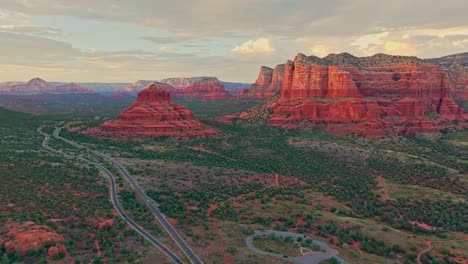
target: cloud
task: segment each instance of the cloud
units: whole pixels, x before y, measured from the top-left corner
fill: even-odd
[[[330,52],[330,47],[326,45],[322,44],[315,44],[317,45],[313,45],[310,49],[310,52],[314,55],[322,57],[328,55]]]
[[[63,34],[62,30],[61,29],[42,26],[30,25],[0,25],[0,31],[6,31],[20,33],[26,33],[44,36],[62,36]]]
[[[136,77],[154,79],[172,75],[214,75],[240,81],[253,81],[260,65],[276,65],[292,58],[299,52],[324,56],[331,52],[349,52],[358,56],[365,56],[381,52],[431,57],[468,51],[468,20],[466,14],[468,4],[467,0],[433,1],[429,6],[426,0],[400,0],[386,1],[364,0],[293,0],[218,0],[173,0],[169,1],[155,0],[118,1],[112,0],[0,0],[0,61],[5,64],[31,66],[24,71],[42,67],[46,69],[63,67],[64,71],[73,70],[79,80],[113,78],[132,80]],[[54,70],[57,78],[73,76],[62,74]],[[93,31],[81,30],[84,26],[92,26]]]
[[[28,16],[22,13],[14,12],[9,12],[5,10],[0,9],[0,22],[9,22],[22,23],[26,23],[30,20],[28,20]]]
[[[159,36],[146,36],[140,37],[143,39],[148,41],[153,42],[157,44],[167,44],[181,42],[193,39],[193,36],[188,34],[183,34],[181,35]]]
[[[408,56],[416,54],[417,49],[412,45],[409,43],[402,42],[396,41],[386,41],[384,45],[385,53],[387,53],[393,55],[406,55]]]
[[[243,55],[248,54],[254,54],[271,53],[275,51],[269,39],[267,38],[259,38],[255,40],[249,40],[240,45],[233,48],[232,51],[235,54],[239,54]]]

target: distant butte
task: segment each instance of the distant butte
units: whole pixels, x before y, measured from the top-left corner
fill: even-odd
[[[195,119],[193,113],[181,105],[171,103],[171,95],[165,90],[160,88],[157,84],[151,84],[150,86],[138,93],[137,100],[115,119],[106,122],[97,127],[90,128],[83,133],[100,137],[123,138],[135,138],[142,137],[144,138],[165,136],[182,138],[191,137],[207,137],[215,135],[218,131],[210,128]]]

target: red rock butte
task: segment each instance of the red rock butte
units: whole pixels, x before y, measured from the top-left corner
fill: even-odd
[[[431,132],[442,131],[448,128],[461,129],[466,128],[468,117],[452,98],[452,84],[442,67],[421,60],[415,57],[394,56],[379,54],[369,57],[358,58],[346,53],[332,54],[324,58],[298,54],[295,59],[279,66],[277,71],[283,71],[283,77],[275,77],[271,68],[262,68],[256,86],[269,90],[280,85],[280,99],[270,105],[271,114],[268,123],[273,126],[288,128],[296,128],[309,122],[326,124],[327,129],[332,132],[360,134],[367,136],[375,136],[389,134],[412,134],[418,132]]]
[[[150,86],[139,93],[135,102],[125,110],[115,119],[106,122],[97,127],[91,128],[85,131],[85,134],[103,137],[119,138],[158,137],[164,136],[185,138],[188,137],[207,137],[215,135],[218,131],[210,128],[195,119],[193,113],[182,105],[172,104],[170,95],[166,90],[159,88],[157,84],[151,84]]]

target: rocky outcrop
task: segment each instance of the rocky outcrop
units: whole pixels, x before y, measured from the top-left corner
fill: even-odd
[[[463,103],[468,101],[468,51],[467,53],[463,53],[446,56],[440,58],[428,59],[426,61],[439,65],[446,69],[454,87],[453,92],[454,97],[459,101]]]
[[[94,92],[83,86],[72,83],[63,85],[56,87],[39,78],[35,78],[25,83],[14,83],[8,84],[0,88],[0,94],[19,95],[47,94],[61,94],[84,93],[92,93]]]
[[[203,76],[199,77],[185,77],[167,78],[160,81],[161,83],[165,83],[170,85],[174,87],[183,89],[187,87],[197,81],[203,80],[208,78],[211,79],[216,79],[214,80],[219,81],[216,77],[212,77]]]
[[[284,73],[285,64],[280,64],[273,69],[265,66],[261,66],[259,75],[255,83],[251,87],[249,91],[246,96],[250,98],[263,99],[269,98],[276,94],[280,91]]]
[[[84,131],[85,134],[105,137],[120,138],[157,137],[165,136],[174,137],[202,137],[213,136],[217,131],[207,127],[202,123],[194,119],[193,113],[181,105],[173,104],[169,93],[165,90],[160,88],[158,84],[151,84],[150,86],[139,93],[136,101],[115,119],[106,122],[97,127]]]
[[[248,88],[242,87],[238,87],[228,91],[229,95],[233,98],[235,98],[237,99],[245,97],[248,94],[249,90]]]
[[[55,243],[65,241],[63,236],[52,231],[49,227],[45,226],[37,225],[31,221],[20,224],[13,222],[8,222],[6,226],[9,232],[0,238],[0,244],[2,244],[6,252],[15,251],[19,253],[23,256],[27,255],[28,251],[33,250],[37,250],[46,244]],[[66,251],[66,247],[64,250]]]
[[[217,78],[206,78],[201,80],[196,81],[188,86],[183,90],[182,94],[177,95],[175,96],[180,96],[186,99],[211,101],[212,100],[225,100],[231,98],[228,92],[223,85]]]
[[[296,128],[308,123],[325,124],[328,130],[365,135],[404,134],[440,131],[449,128],[462,128],[466,126],[467,116],[452,98],[452,85],[446,73],[440,66],[434,65],[413,57],[391,56],[383,54],[378,54],[370,57],[358,58],[346,53],[341,54],[333,54],[323,58],[298,54],[294,61],[288,61],[284,66],[284,74],[281,84],[280,99],[270,105],[271,116],[267,123],[273,126],[288,128]],[[269,70],[262,70],[259,84],[269,83]]]
[[[58,246],[51,247],[48,249],[47,254],[49,257],[53,257],[60,253],[63,253],[65,256],[67,253],[67,248],[64,246],[62,245],[57,247]]]

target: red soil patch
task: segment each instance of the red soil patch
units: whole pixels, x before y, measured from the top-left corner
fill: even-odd
[[[357,251],[360,251],[361,243],[358,241],[353,242],[351,245],[350,244],[348,248],[351,249],[353,249]]]
[[[63,242],[64,238],[63,236],[52,231],[51,231],[49,227],[37,225],[31,221],[24,222],[23,224],[19,224],[10,220],[6,225],[6,228],[9,230],[7,234],[3,236],[0,240],[0,244],[3,244],[6,251],[17,251],[22,255],[26,255],[29,250],[36,250],[43,246],[46,242]]]
[[[431,241],[423,241],[426,243],[427,247],[427,248],[420,252],[419,252],[417,256],[417,260],[418,264],[422,264],[421,260],[421,256],[425,253],[431,250],[432,248],[432,246]]]
[[[107,227],[112,227],[114,224],[114,219],[100,219],[96,224],[97,228],[100,230],[101,230]]]
[[[96,238],[94,241],[94,244],[96,248],[98,257],[101,257],[102,256],[102,252],[100,251],[100,247],[99,242]]]
[[[208,255],[212,253],[213,252],[209,249],[203,249],[202,252],[203,255]]]
[[[333,243],[336,244],[340,241],[339,240],[338,236],[332,236],[331,238],[333,239]]]
[[[218,208],[219,207],[215,204],[211,204],[209,208],[207,209],[207,213],[208,217],[210,217],[212,212]]]
[[[426,230],[431,231],[435,229],[435,228],[427,224],[415,221],[409,221],[411,224],[416,225]]]

